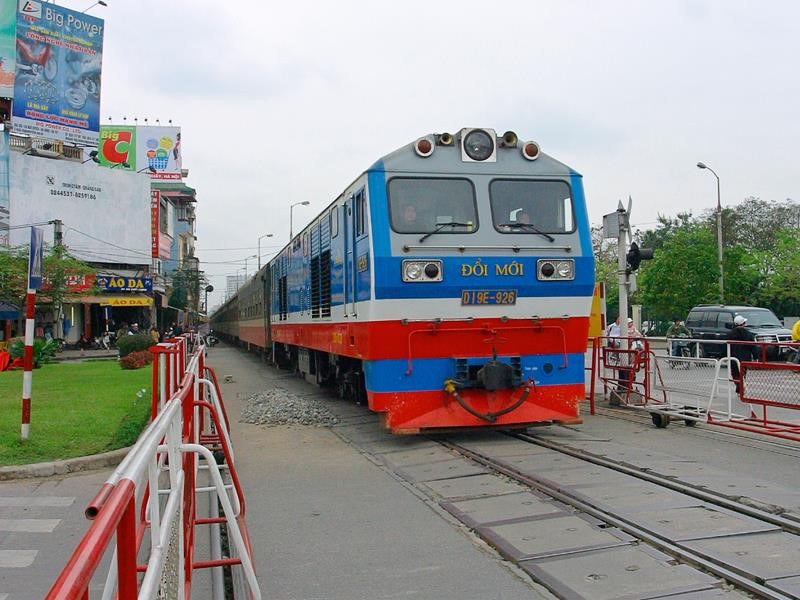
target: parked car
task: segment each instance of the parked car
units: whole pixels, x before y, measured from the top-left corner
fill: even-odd
[[[695,339],[706,340],[726,340],[733,325],[734,316],[740,315],[747,319],[745,330],[751,339],[758,342],[791,342],[791,331],[785,327],[770,309],[749,306],[715,305],[699,305],[691,310],[685,322]],[[719,358],[728,354],[725,344],[700,344],[700,356]],[[788,346],[779,350],[775,347],[768,347],[767,360],[784,360],[791,350]]]

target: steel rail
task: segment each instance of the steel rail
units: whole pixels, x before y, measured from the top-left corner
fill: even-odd
[[[526,433],[508,433],[509,436],[571,456],[599,466],[605,467],[704,501],[757,519],[777,526],[790,533],[800,534],[800,520],[796,519],[783,517],[730,499],[718,493],[712,492],[659,475],[647,472],[635,467],[631,467],[612,460],[587,453],[581,450],[575,450],[554,442],[538,439]]]
[[[493,459],[449,441],[441,440],[441,444],[465,456],[470,459],[529,487],[542,491],[547,495],[619,529],[690,565],[700,568],[725,580],[742,589],[770,600],[794,600],[793,596],[787,595],[761,584],[744,574],[731,570],[696,553],[684,548],[665,537],[596,507],[589,503],[569,495],[535,478],[503,465]]]

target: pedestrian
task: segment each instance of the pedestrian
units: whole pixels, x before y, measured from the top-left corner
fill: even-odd
[[[741,381],[740,362],[753,360],[755,355],[755,348],[750,344],[739,343],[729,344],[729,354],[731,358],[730,365],[731,376],[735,384],[736,393],[739,394],[741,387]],[[748,333],[744,328],[748,320],[742,315],[736,315],[733,322],[733,326],[728,336],[727,340],[737,342],[750,341],[750,337]]]
[[[607,344],[608,346],[617,348],[620,347],[620,343],[619,338],[621,338],[620,316],[618,315],[614,321],[607,327],[606,331],[606,335],[608,339]]]
[[[153,343],[153,344],[157,344],[160,342],[160,338],[158,330],[154,325],[150,329],[150,337]]]
[[[110,349],[110,334],[108,330],[105,330],[101,338],[101,342],[103,349],[108,350]]]
[[[83,356],[87,347],[89,344],[89,340],[85,333],[82,333],[79,340],[80,355]]]

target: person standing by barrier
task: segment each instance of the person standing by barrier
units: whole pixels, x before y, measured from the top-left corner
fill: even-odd
[[[735,383],[736,394],[740,393],[741,382],[740,363],[742,361],[752,360],[754,355],[754,350],[753,346],[749,344],[736,343],[729,345],[731,357],[737,359],[730,362],[730,368],[731,376]],[[748,320],[741,315],[736,315],[734,319],[734,325],[728,336],[728,340],[737,342],[750,341],[749,334],[743,329]]]

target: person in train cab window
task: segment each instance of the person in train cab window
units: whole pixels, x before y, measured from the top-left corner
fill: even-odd
[[[405,206],[401,214],[401,220],[403,228],[408,230],[413,229],[417,226],[418,222],[418,218],[416,208],[413,204],[410,204]]]
[[[516,222],[523,224],[531,224],[531,219],[529,213],[523,209],[517,215]]]

